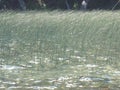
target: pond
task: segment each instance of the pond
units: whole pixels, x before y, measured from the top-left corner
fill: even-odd
[[[1,49],[0,47],[1,54],[0,63],[1,61],[0,68],[0,72],[1,70],[0,77],[0,90],[120,90],[120,75],[119,66],[118,68],[119,62],[117,61],[111,61],[118,58],[114,57],[99,55],[98,56],[86,54],[87,55],[83,55],[79,54],[81,53],[80,51],[68,48],[65,49],[61,48],[58,44],[56,50],[54,50],[48,49],[47,52],[43,50],[39,49],[39,52],[34,49],[32,52],[32,47],[36,48],[30,44],[26,43],[20,43],[16,41],[14,41],[11,43],[1,44]],[[19,45],[19,49],[21,49],[25,50],[21,53],[22,50],[17,50]]]
[[[46,12],[42,11],[40,12],[36,11],[14,12],[6,12],[0,13],[0,90],[120,90],[120,29],[119,31],[120,25],[119,12],[100,11],[84,12],[80,12],[66,11],[68,12],[55,11],[51,12],[51,11]]]

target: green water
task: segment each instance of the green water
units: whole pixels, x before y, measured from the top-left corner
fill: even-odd
[[[0,75],[0,90],[120,90],[120,65],[119,61],[120,55],[120,47],[119,49],[120,42],[120,38],[119,19],[117,22],[117,18],[110,15],[113,12],[104,12],[101,14],[101,12],[91,12],[85,13],[77,12],[76,14],[71,12],[54,12],[50,13],[44,12],[34,12],[34,14],[30,12],[23,13],[19,12],[17,13],[5,12],[0,15]],[[92,17],[95,13],[102,15],[102,20],[101,18],[93,19],[101,16],[100,15]],[[106,18],[107,15],[113,19]],[[118,12],[113,15],[118,15]],[[109,21],[109,23],[105,23]]]

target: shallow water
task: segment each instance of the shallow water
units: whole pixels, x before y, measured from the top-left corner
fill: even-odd
[[[34,42],[26,42],[19,39],[18,41],[13,39],[11,41],[11,39],[7,41],[1,39],[0,48],[0,90],[120,90],[120,72],[119,53],[111,51],[106,51],[104,50],[100,52],[100,51],[95,49],[91,50],[85,50],[73,48],[72,46],[68,48],[66,45],[60,44],[56,44],[56,42],[51,42],[50,40],[46,40],[42,41],[37,40]]]
[[[62,63],[61,65],[57,64],[58,65],[53,65],[53,67],[52,67],[48,65],[47,67],[47,64],[51,63],[45,59],[46,61],[44,62],[47,62],[46,67],[45,66],[41,66],[39,60],[32,60],[28,61],[25,65],[24,63],[20,64],[17,63],[16,65],[14,64],[15,65],[9,64],[11,65],[5,65],[5,60],[3,60],[3,64],[0,65],[0,72],[1,70],[0,77],[0,90],[119,90],[120,88],[120,73],[119,68],[115,68],[114,65],[104,65],[104,61],[103,59],[103,63],[99,64],[100,63],[93,64],[95,63],[90,63],[86,62],[85,58],[81,57],[77,58],[79,57],[72,56],[72,58],[75,58],[80,59],[79,63],[76,63],[70,62],[67,58],[65,62],[64,60],[66,59],[62,58],[57,59],[61,62],[58,63]],[[34,58],[36,59],[36,55]]]

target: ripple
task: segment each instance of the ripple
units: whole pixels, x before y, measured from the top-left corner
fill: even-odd
[[[105,82],[107,82],[111,80],[109,78],[105,78],[93,77],[87,77],[89,76],[85,77],[84,76],[80,78],[79,81],[86,82],[102,82],[100,81]]]
[[[91,64],[87,64],[86,67],[91,68],[98,67],[98,65]]]
[[[15,70],[20,69],[24,69],[24,67],[17,66],[9,65],[0,65],[0,69],[5,70]]]

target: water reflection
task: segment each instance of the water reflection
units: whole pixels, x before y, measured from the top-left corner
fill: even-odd
[[[58,43],[55,50],[51,47],[47,47],[48,44],[43,44],[43,46],[36,46],[36,43],[26,43],[22,41],[18,42],[19,41],[11,42],[13,43],[3,45],[0,49],[0,55],[1,55],[0,59],[1,63],[0,68],[1,73],[0,74],[0,90],[51,90],[119,90],[120,88],[120,74],[119,67],[116,65],[119,65],[119,61],[117,64],[112,61],[109,56],[98,55],[98,56],[94,55],[94,54],[89,52],[89,53],[85,55],[81,55],[81,52],[78,50],[76,50],[69,48],[66,49],[62,48]],[[114,58],[116,57],[111,57]]]
[[[26,69],[23,67],[10,65],[0,65],[0,69],[3,70],[15,70],[22,69]]]
[[[6,90],[18,90],[20,89],[27,90],[68,90],[71,88],[77,90],[79,90],[79,88],[83,88],[83,90],[90,90],[86,87],[90,87],[94,89],[91,90],[100,90],[97,88],[103,87],[107,87],[109,88],[117,86],[115,90],[117,90],[117,87],[119,87],[118,83],[120,83],[119,79],[120,75],[120,71],[114,69],[109,66],[103,66],[96,64],[90,64],[68,65],[61,66],[58,68],[54,68],[49,70],[51,71],[45,71],[38,70],[36,64],[37,65],[40,63],[30,63],[33,64],[36,66],[32,66],[32,68],[24,64],[19,66],[11,65],[0,65],[0,70],[3,72],[0,75],[0,87],[3,88],[3,87],[8,89]],[[2,76],[2,74],[5,75],[6,76]],[[110,73],[109,70],[112,70]],[[15,76],[15,78],[13,77],[11,76]],[[107,74],[103,74],[106,73],[107,71]],[[44,68],[42,69],[44,70]],[[117,81],[116,79],[117,77]],[[87,73],[89,74],[86,74]],[[25,78],[22,78],[23,77]],[[42,78],[43,77],[45,78]],[[24,86],[24,89],[23,88]]]

